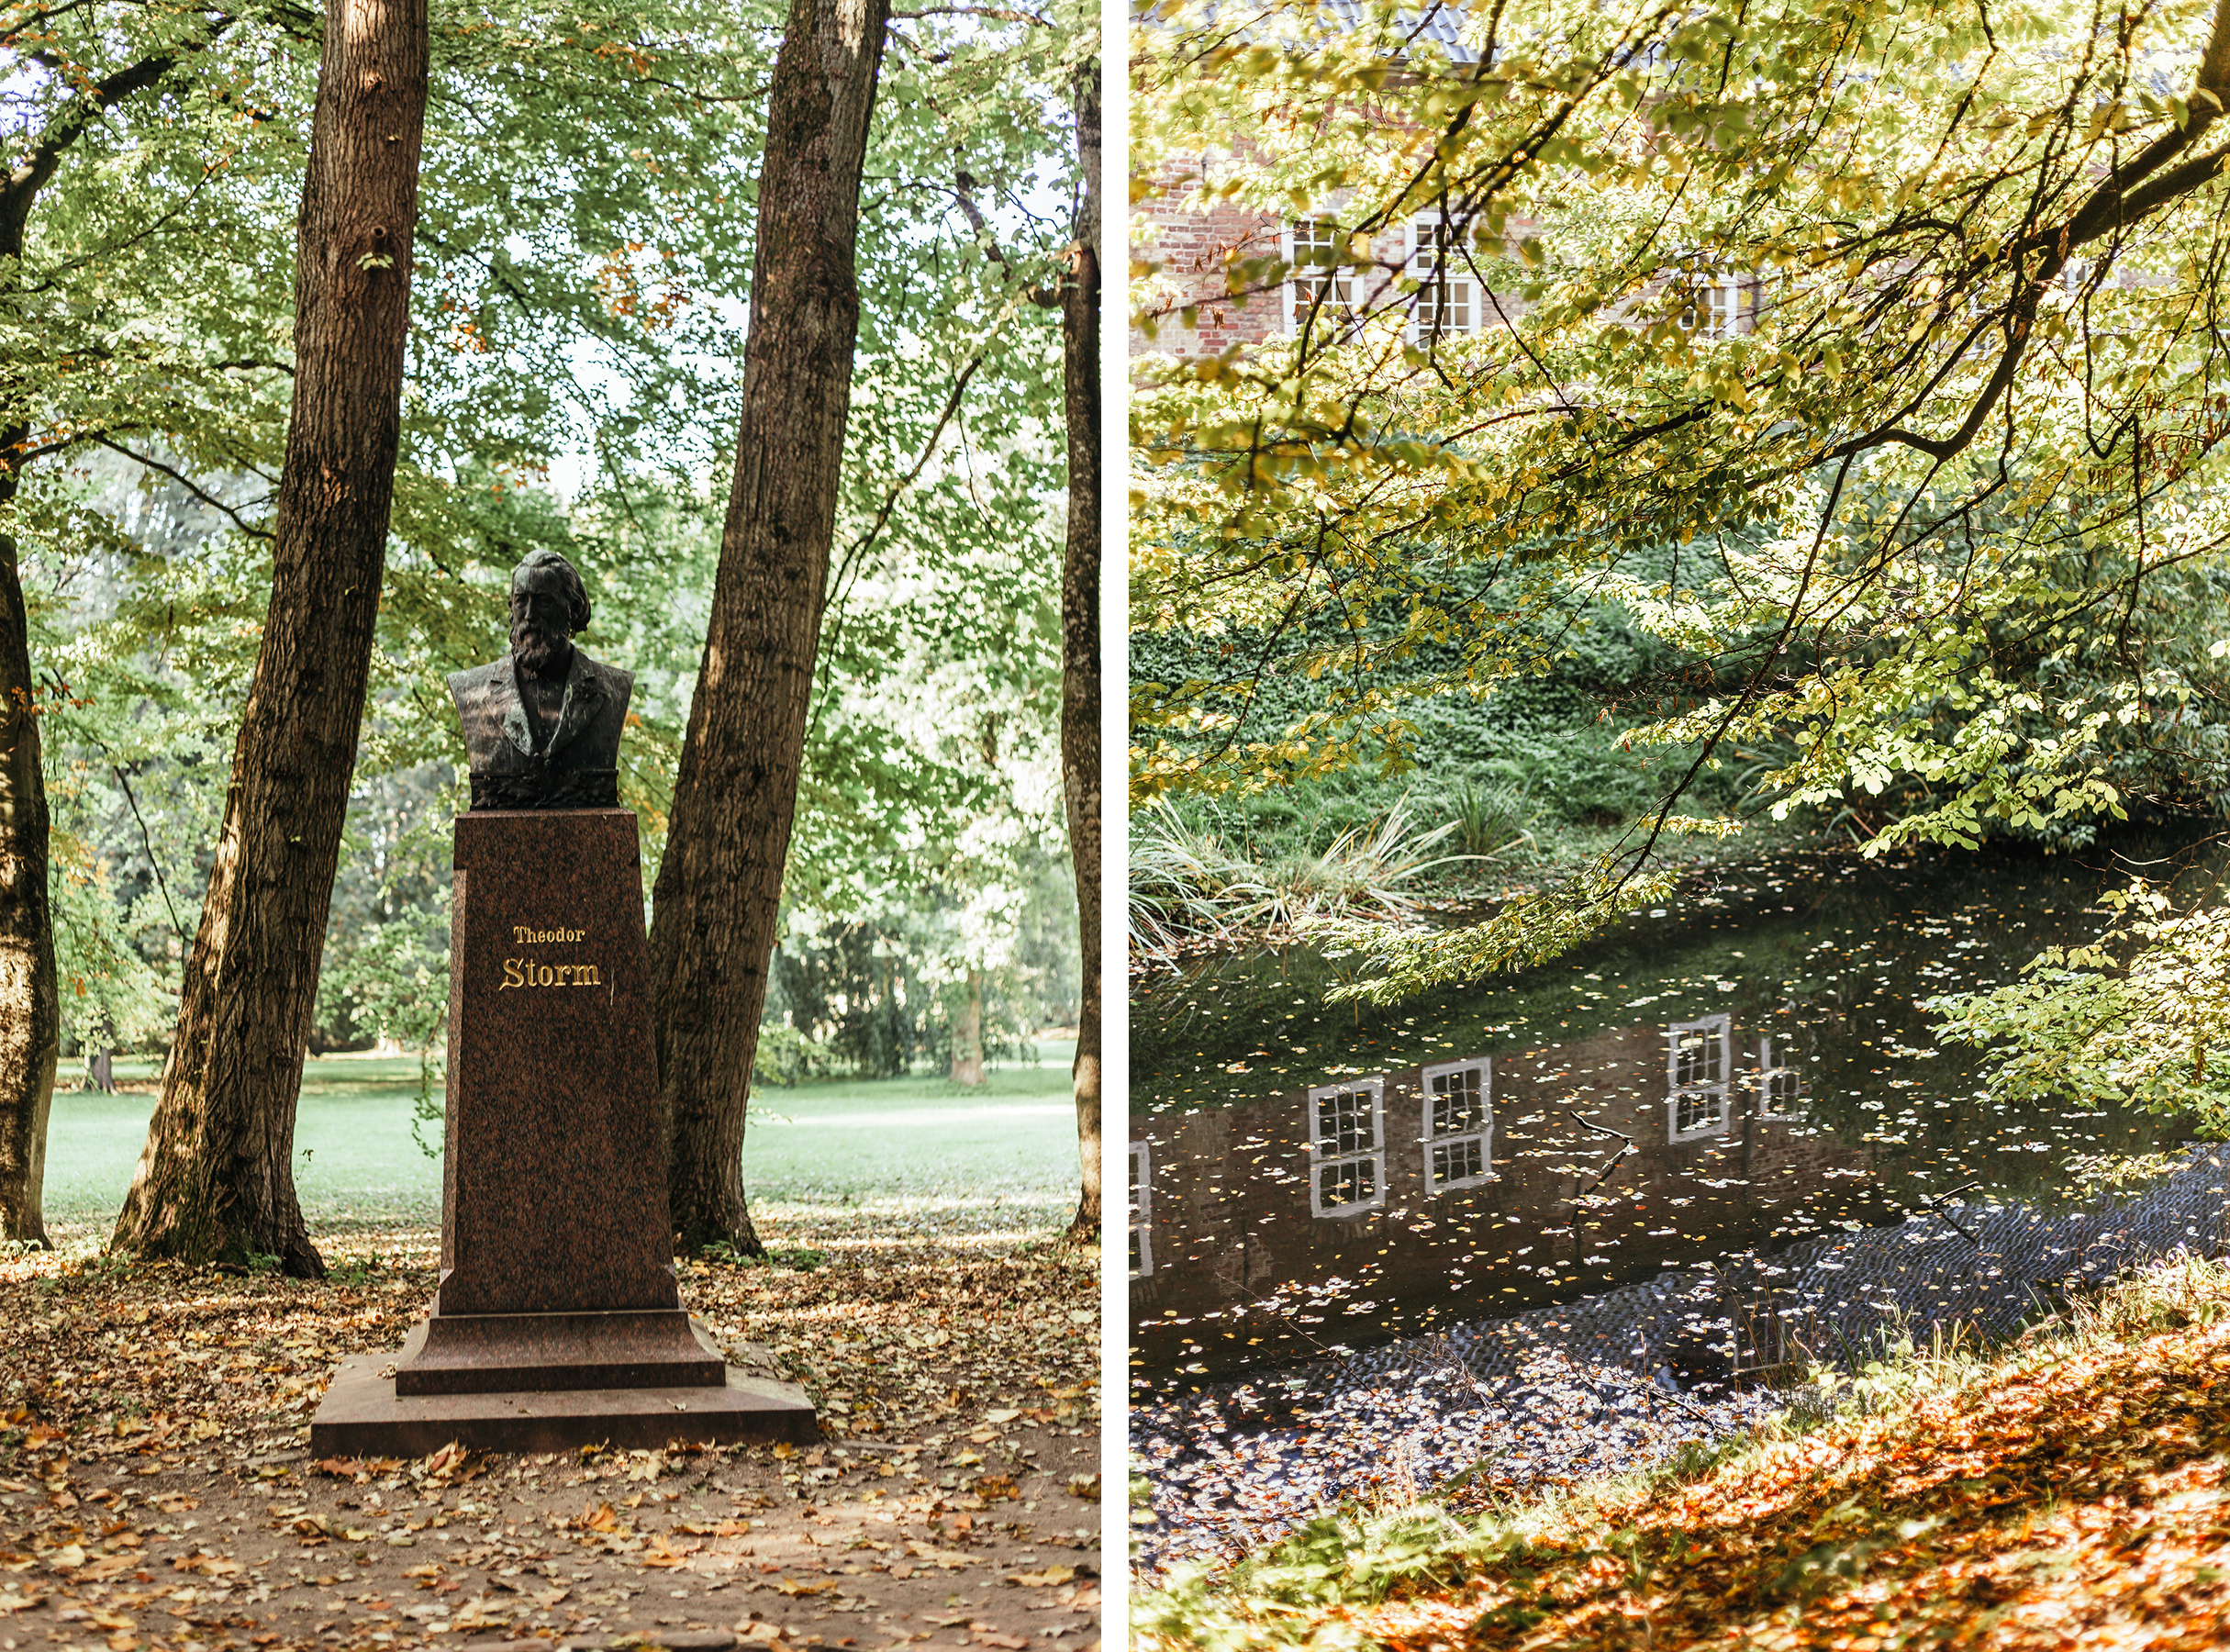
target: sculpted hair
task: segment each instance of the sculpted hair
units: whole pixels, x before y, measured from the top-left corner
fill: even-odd
[[[511,589],[515,594],[522,577],[534,569],[553,566],[559,573],[567,605],[569,631],[576,635],[585,631],[590,624],[591,608],[581,576],[566,558],[552,551],[543,549],[531,552],[515,567],[511,581]]]

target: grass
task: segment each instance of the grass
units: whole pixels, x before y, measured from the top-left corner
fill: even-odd
[[[1399,1649],[1481,1646],[1880,1649],[1911,1645],[2216,1646],[2230,1629],[2230,1577],[2221,1544],[2230,1530],[2230,1264],[2179,1258],[2146,1270],[1991,1348],[1957,1338],[1897,1348],[1852,1378],[1816,1373],[1801,1404],[1759,1433],[1628,1476],[1522,1501],[1402,1498],[1343,1508],[1223,1572],[1182,1572],[1132,1606],[1142,1646],[1198,1649],[1306,1644]]]
[[[1425,829],[1406,795],[1369,820],[1343,830],[1323,849],[1289,849],[1258,865],[1253,844],[1232,844],[1221,828],[1195,827],[1166,799],[1159,799],[1132,818],[1129,905],[1134,950],[1164,955],[1188,943],[1227,941],[1243,932],[1276,934],[1321,917],[1360,917],[1399,922],[1416,918],[1425,903],[1418,887],[1430,876],[1467,857],[1440,853],[1458,820]]]
[[[996,1067],[983,1088],[967,1091],[938,1077],[823,1081],[755,1092],[741,1166],[747,1194],[778,1223],[789,1212],[813,1206],[864,1207],[907,1216],[932,1207],[950,1219],[998,1210],[1037,1224],[1065,1218],[1076,1194],[1077,1161],[1066,1044],[1040,1044],[1037,1064]],[[296,1189],[314,1236],[440,1221],[440,1159],[420,1152],[410,1130],[419,1076],[415,1058],[315,1057],[307,1065],[295,1138]],[[109,1096],[58,1090],[50,1118],[44,1200],[50,1231],[59,1245],[104,1240],[123,1199],[144,1141],[154,1096],[142,1090]],[[118,1080],[143,1083],[155,1077],[153,1063],[118,1062]]]

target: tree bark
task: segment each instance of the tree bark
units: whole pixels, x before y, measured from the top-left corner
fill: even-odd
[[[959,1012],[954,1021],[950,1078],[953,1083],[969,1087],[979,1086],[988,1081],[983,1054],[984,977],[981,971],[970,967],[966,974]]]
[[[1072,1074],[1081,1169],[1080,1200],[1067,1235],[1076,1240],[1096,1239],[1100,1232],[1102,1202],[1101,1069],[1101,974],[1100,518],[1099,201],[1100,126],[1096,58],[1078,68],[1076,84],[1076,108],[1082,183],[1072,279],[1064,285],[1062,310],[1068,495],[1063,586],[1063,692],[1061,740],[1065,799],[1077,897],[1081,956],[1078,1039]]]
[[[276,516],[272,598],[231,769],[224,821],[150,1133],[111,1243],[117,1248],[195,1262],[272,1255],[295,1278],[324,1275],[301,1215],[290,1171],[295,1110],[368,676],[393,491],[429,61],[428,0],[339,0],[328,12],[297,237],[295,391]]]
[[[15,539],[0,533],[0,1238],[50,1247],[43,1223],[43,1173],[48,1125],[60,1052],[60,1008],[50,903],[49,810],[44,792],[40,739],[28,651],[28,623]],[[0,509],[13,501],[19,479],[16,468],[0,468]],[[19,428],[0,433],[6,453],[19,452],[28,431]]]
[[[860,181],[886,37],[888,0],[793,0],[772,81],[735,467],[708,633],[675,787],[666,848],[654,886],[650,948],[662,1109],[668,1135],[670,1196],[679,1247],[689,1254],[723,1242],[741,1255],[764,1254],[742,1196],[740,1155],[800,771],[827,582],[860,306],[854,262]]]

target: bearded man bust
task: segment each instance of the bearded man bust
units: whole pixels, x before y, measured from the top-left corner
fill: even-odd
[[[505,658],[448,676],[467,745],[472,810],[605,808],[617,805],[617,753],[632,687],[633,674],[590,658],[571,639],[587,629],[592,612],[584,584],[569,561],[544,549],[530,553],[513,572],[509,601],[511,650]]]

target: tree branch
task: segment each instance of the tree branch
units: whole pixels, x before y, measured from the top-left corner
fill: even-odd
[[[27,160],[14,169],[0,184],[0,256],[21,256],[28,214],[39,192],[51,177],[67,150],[101,117],[106,106],[156,84],[181,61],[181,50],[161,52],[116,72],[95,84],[52,117]],[[205,45],[229,28],[233,18],[221,17],[212,27]]]
[[[1000,21],[1027,23],[1038,27],[1052,27],[1049,19],[1036,13],[1004,8],[964,6],[933,6],[913,9],[891,11],[888,15],[892,19],[915,19],[934,16],[962,16],[984,17]]]
[[[106,436],[95,435],[88,439],[149,469],[163,474],[179,484],[195,497],[229,519],[240,530],[252,537],[269,541],[275,537],[270,531],[255,527],[241,518],[234,508],[213,497],[179,471],[161,462],[131,451]]]
[[[953,194],[960,210],[985,248],[987,256],[1013,279],[1019,275],[1016,267],[1001,248],[972,195],[977,184],[964,169],[955,171]],[[1024,288],[1028,301],[1040,308],[1059,308],[1060,298],[1057,287]]]

